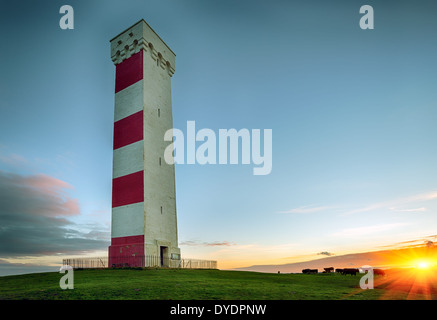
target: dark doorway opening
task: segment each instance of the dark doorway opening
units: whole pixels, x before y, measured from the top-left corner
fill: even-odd
[[[168,258],[167,260],[168,247],[164,246],[160,246],[160,263],[161,267],[166,267]]]

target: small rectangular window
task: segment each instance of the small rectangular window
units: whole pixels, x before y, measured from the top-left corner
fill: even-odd
[[[161,167],[161,157],[159,157],[159,164]]]
[[[160,117],[160,109],[158,107],[158,117]]]
[[[161,213],[162,215],[163,212],[163,207],[162,206],[160,207]]]

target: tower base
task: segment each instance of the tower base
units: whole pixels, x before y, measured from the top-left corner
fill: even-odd
[[[144,252],[144,235],[139,235],[137,236],[133,236],[113,238],[111,240],[111,245],[108,249],[108,267],[145,267]]]

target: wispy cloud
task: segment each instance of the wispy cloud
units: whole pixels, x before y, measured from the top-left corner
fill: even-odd
[[[319,206],[310,205],[306,206],[303,206],[289,210],[285,211],[281,211],[278,213],[285,213],[298,214],[302,214],[313,213],[331,209],[336,208],[333,206]]]
[[[387,201],[374,203],[360,208],[350,210],[344,213],[346,215],[367,212],[375,210],[383,209],[402,212],[421,212],[426,211],[426,207],[420,207],[416,209],[402,208],[404,206],[409,205],[416,202],[422,202],[429,201],[437,199],[437,191],[432,191],[430,192],[424,193],[411,196],[408,196]]]
[[[9,154],[7,155],[0,155],[0,162],[9,165],[16,166],[20,167],[26,165],[28,165],[28,160],[21,156],[16,154]]]
[[[194,240],[187,240],[189,241],[184,241],[179,243],[179,245],[186,246],[199,246],[212,247],[227,246],[231,246],[236,245],[235,243],[227,241],[206,242],[202,242]]]
[[[428,210],[424,205],[418,206],[422,202],[431,201],[437,199],[437,191],[430,191],[432,192],[423,193],[411,196],[408,196],[386,201],[373,203],[366,206],[358,207],[353,209],[345,210],[346,206],[318,205],[309,205],[297,207],[292,209],[278,212],[278,213],[293,214],[307,214],[336,209],[340,209],[343,211],[342,215],[349,215],[383,209],[398,212],[424,212]],[[416,203],[416,206],[412,206]]]
[[[74,160],[76,155],[73,152],[67,151],[57,154],[50,158],[33,157],[29,159],[10,151],[8,147],[0,145],[0,169],[5,171],[12,172],[21,173],[25,172],[34,174],[38,172],[45,171],[49,168],[51,173],[57,170],[61,173],[77,169],[77,165]]]
[[[379,248],[391,249],[396,248],[412,248],[419,247],[425,245],[429,246],[430,244],[432,245],[437,242],[437,235],[431,235],[429,236],[423,237],[416,239],[403,241],[387,245],[379,246]]]
[[[391,207],[390,209],[391,211],[402,212],[423,212],[427,210],[425,207],[416,208],[406,209],[402,209],[394,207]]]
[[[344,237],[357,237],[382,232],[401,227],[407,225],[407,223],[390,223],[388,224],[382,224],[370,226],[361,227],[353,228],[348,228],[338,232],[332,234],[333,236]]]

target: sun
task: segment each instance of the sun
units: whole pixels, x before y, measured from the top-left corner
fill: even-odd
[[[382,254],[385,260],[390,265],[387,269],[384,277],[374,277],[374,288],[384,288],[384,292],[380,298],[383,299],[420,299],[435,300],[437,297],[437,241],[435,246],[426,245],[410,247],[399,249],[388,250]]]
[[[426,261],[419,261],[417,264],[417,268],[420,269],[424,270],[430,268],[430,263]]]
[[[420,258],[413,261],[412,260],[413,264],[412,266],[417,270],[422,271],[428,271],[435,268],[433,267],[436,266],[435,261],[427,258]]]

